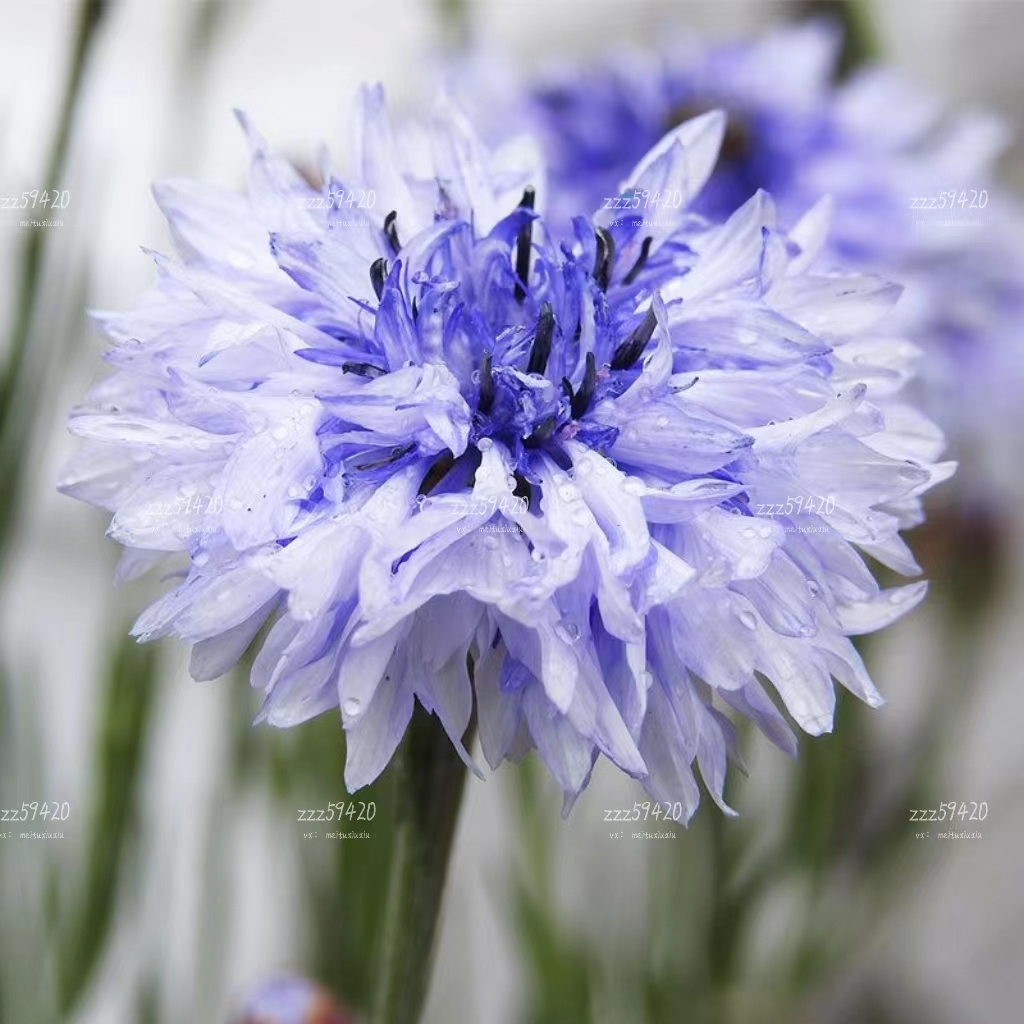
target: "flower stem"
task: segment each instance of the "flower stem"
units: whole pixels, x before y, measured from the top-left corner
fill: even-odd
[[[382,933],[381,955],[374,1002],[373,1024],[417,1024],[428,992],[434,945],[450,855],[467,771],[437,718],[417,707],[393,766],[395,822],[391,867]]]

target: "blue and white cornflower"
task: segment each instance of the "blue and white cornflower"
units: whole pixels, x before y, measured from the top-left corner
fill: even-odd
[[[116,371],[70,420],[85,444],[63,488],[114,513],[109,534],[127,547],[126,577],[172,552],[182,557],[181,580],[141,616],[134,631],[143,640],[174,634],[193,644],[191,674],[201,680],[224,674],[264,629],[251,680],[265,695],[257,720],[288,727],[338,707],[347,739],[346,784],[351,792],[373,781],[391,759],[418,702],[438,718],[462,757],[476,768],[463,742],[475,708],[482,754],[492,768],[535,748],[572,804],[601,754],[689,819],[700,799],[695,771],[721,806],[728,755],[739,757],[730,713],[748,717],[787,752],[796,749],[791,721],[814,735],[832,728],[835,679],[874,706],[882,701],[848,637],[885,626],[923,597],[923,582],[882,592],[863,561],[862,552],[907,575],[919,571],[898,531],[920,519],[920,493],[949,473],[937,429],[898,398],[913,352],[874,331],[900,291],[883,280],[814,271],[828,228],[828,205],[815,205],[788,236],[779,230],[772,200],[760,191],[721,227],[709,229],[686,211],[713,169],[726,122],[713,112],[683,124],[659,142],[628,176],[632,187],[679,190],[683,202],[655,225],[609,212],[573,220],[571,240],[555,242],[541,211],[542,170],[528,141],[489,153],[449,102],[405,149],[376,89],[361,96],[355,180],[311,188],[249,129],[253,170],[245,197],[187,182],[157,188],[181,259],[158,259],[158,282],[133,312],[99,317]],[[378,195],[363,224],[314,200],[353,188]]]
[[[759,38],[712,43],[682,38],[658,53],[622,51],[597,66],[554,71],[530,89],[518,106],[517,123],[530,125],[540,138],[550,165],[554,221],[565,225],[579,209],[597,209],[622,195],[624,180],[632,164],[677,122],[712,107],[727,110],[728,124],[720,161],[691,209],[720,223],[760,188],[773,194],[783,226],[791,227],[820,196],[831,195],[835,205],[824,260],[833,265],[881,273],[906,287],[892,326],[927,350],[919,388],[925,406],[972,456],[972,478],[964,486],[992,497],[1014,475],[1006,470],[1018,461],[1019,396],[1024,376],[1016,345],[1024,301],[1024,209],[995,180],[995,160],[1009,139],[1003,123],[979,109],[952,113],[889,67],[867,67],[839,86],[834,83],[839,37],[825,22],[779,28]],[[652,218],[671,196],[655,193],[634,199]]]

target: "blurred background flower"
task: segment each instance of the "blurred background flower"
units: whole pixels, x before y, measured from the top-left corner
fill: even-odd
[[[120,308],[148,282],[152,267],[136,246],[170,249],[149,182],[176,174],[240,184],[247,159],[229,112],[240,106],[298,163],[317,166],[309,140],[343,138],[344,114],[359,81],[383,79],[397,106],[414,106],[447,49],[468,40],[505,54],[516,76],[603,56],[614,46],[653,47],[670,32],[699,31],[713,38],[778,25],[807,5],[762,3],[420,2],[227,2],[8,2],[0,46],[0,196],[66,189],[69,205],[32,218],[56,223],[21,227],[22,211],[0,210],[0,312],[3,316],[0,527],[4,558],[0,607],[0,806],[21,811],[23,802],[68,804],[66,820],[1,825],[0,940],[0,1020],[20,1023],[226,1021],[264,979],[299,972],[359,1009],[370,1002],[391,841],[383,827],[367,840],[332,840],[298,813],[343,800],[344,743],[334,720],[316,720],[286,734],[251,728],[252,699],[241,677],[230,685],[189,683],[181,650],[138,647],[121,639],[147,588],[96,597],[95,580],[113,576],[114,545],[98,542],[104,519],[53,492],[59,466],[67,459],[66,412],[99,370],[100,342],[84,323],[84,308]],[[807,741],[795,766],[755,736],[743,737],[752,774],[726,786],[739,820],[701,814],[673,840],[612,839],[604,810],[634,807],[633,783],[599,768],[567,824],[557,816],[562,794],[531,766],[468,783],[426,1021],[678,1021],[682,1009],[704,1021],[945,1021],[1015,1019],[1024,895],[1015,881],[1024,821],[1019,733],[1024,531],[1012,464],[982,440],[963,459],[966,500],[909,539],[933,581],[931,602],[865,653],[889,705],[880,714],[840,701],[836,734]],[[1019,130],[1024,104],[1019,65],[1024,12],[1017,4],[900,2],[857,6],[884,57],[921,88],[953,105],[988,103]],[[910,808],[987,801],[981,840],[938,840],[936,823],[909,822]],[[1012,438],[1011,420],[983,383],[946,406]],[[1024,183],[1020,133],[996,166],[1004,183]],[[977,515],[973,499],[988,503],[992,479],[1007,485],[1008,499]],[[967,320],[992,308],[984,290],[957,313]],[[364,797],[383,806],[392,796],[386,773]],[[1005,375],[1020,367],[1011,325]],[[28,827],[63,839],[19,839]]]
[[[249,996],[235,1024],[352,1024],[352,1018],[341,1010],[331,995],[321,987],[303,978],[295,977],[286,977],[265,982]]]

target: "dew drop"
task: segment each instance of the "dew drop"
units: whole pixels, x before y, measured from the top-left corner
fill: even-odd
[[[573,513],[571,518],[574,523],[579,526],[585,526],[589,524],[590,520],[590,516],[587,510],[582,508],[578,508]]]
[[[209,561],[209,553],[204,550],[197,550],[192,556],[192,562],[198,566],[205,566]]]
[[[740,622],[747,628],[753,630],[757,628],[757,619],[755,615],[747,609],[740,612],[738,617]]]
[[[821,591],[820,585],[814,579],[806,579],[806,587],[808,592],[812,597],[816,597],[820,595]]]
[[[576,468],[577,475],[583,476],[590,475],[592,468],[590,461],[582,461]]]
[[[635,496],[641,496],[646,493],[647,488],[642,481],[635,477],[629,477],[622,486],[625,493]]]
[[[756,537],[756,530],[752,527],[748,527],[743,530],[743,535],[745,538],[752,539]]]
[[[534,547],[531,552],[531,556],[532,560],[536,562],[540,562],[544,560],[545,556],[543,552],[538,548]]]
[[[358,716],[361,710],[361,702],[356,698],[350,698],[344,701],[342,709],[345,716],[351,718]]]
[[[491,450],[493,447],[493,440],[488,437],[481,437],[476,441],[476,446],[479,451],[484,452]]]
[[[573,622],[566,620],[562,620],[555,625],[555,630],[556,634],[563,642],[571,644],[576,642],[579,639],[580,633],[579,627]]]
[[[817,632],[814,626],[807,624],[803,624],[798,628],[799,635],[803,637],[811,637]]]
[[[229,502],[229,507],[233,510],[237,510],[241,509],[242,505],[242,501],[238,498],[232,498]]]
[[[582,495],[578,487],[570,483],[566,483],[558,488],[559,495],[564,501],[569,502],[576,501],[580,499]]]
[[[489,533],[485,533],[482,542],[485,547],[492,550],[498,548],[498,539]]]
[[[670,418],[666,415],[662,415],[657,418],[656,423],[659,428],[667,428],[670,424]]]
[[[762,539],[767,539],[771,537],[772,533],[771,527],[767,525],[763,525],[759,530],[759,534]]]
[[[273,428],[271,432],[274,439],[279,440],[283,440],[287,438],[289,431],[285,425],[281,424]]]

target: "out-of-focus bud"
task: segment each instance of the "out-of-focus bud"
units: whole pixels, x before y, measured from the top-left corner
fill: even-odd
[[[355,1019],[327,990],[313,982],[301,977],[282,977],[262,984],[249,996],[235,1024],[355,1024]]]

